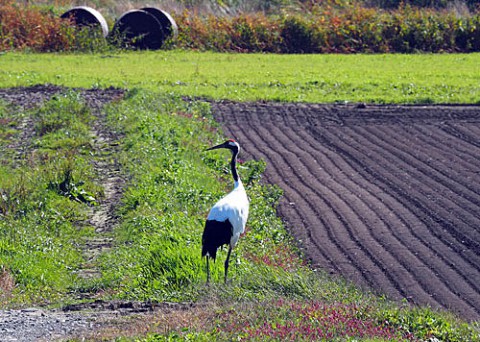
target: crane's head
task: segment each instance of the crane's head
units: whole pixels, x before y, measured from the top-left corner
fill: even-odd
[[[234,154],[238,153],[240,150],[240,146],[235,140],[231,139],[230,139],[225,142],[221,144],[217,145],[207,149],[207,151],[216,149],[220,149],[222,148],[231,150]]]

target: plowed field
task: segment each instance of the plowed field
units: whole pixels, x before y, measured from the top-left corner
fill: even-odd
[[[264,159],[267,163],[266,180],[284,189],[284,196],[278,211],[314,266],[397,300],[406,299],[410,302],[449,309],[469,320],[480,320],[480,106],[365,106],[219,102],[213,104],[215,118],[222,123],[226,134],[238,140],[243,146],[243,158]]]

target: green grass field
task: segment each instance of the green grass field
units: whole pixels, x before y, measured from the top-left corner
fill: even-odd
[[[210,305],[185,314],[176,329],[148,323],[153,334],[138,336],[138,341],[194,340],[198,341],[227,340],[273,341],[286,339],[340,341],[419,341],[434,336],[444,341],[480,341],[478,325],[465,323],[447,313],[398,305],[372,295],[306,266],[273,209],[282,192],[277,187],[260,185],[257,181],[266,166],[260,161],[250,161],[241,165],[239,171],[246,184],[252,207],[248,225],[249,231],[236,248],[231,270],[233,282],[225,288],[221,282],[222,261],[215,263],[212,287],[205,287],[204,261],[200,257],[200,236],[208,208],[232,187],[230,176],[224,171],[229,156],[221,153],[196,153],[213,143],[221,142],[224,138],[206,103],[199,101],[183,101],[182,96],[247,100],[270,99],[282,101],[408,103],[479,102],[480,76],[476,62],[480,55],[381,55],[317,56],[239,55],[172,51],[166,52],[123,53],[114,56],[5,53],[0,56],[0,87],[51,83],[74,87],[123,87],[132,89],[122,101],[110,104],[104,109],[108,128],[120,135],[117,157],[127,183],[117,212],[119,223],[112,235],[114,248],[103,253],[95,266],[103,272],[100,278],[84,279],[75,274],[85,261],[80,245],[97,234],[87,222],[89,203],[72,200],[79,189],[102,199],[103,188],[92,167],[101,157],[93,146],[90,125],[94,118],[74,91],[56,98],[39,108],[22,111],[0,104],[0,215],[0,305],[6,307],[44,304],[52,307],[73,302],[79,293],[87,293],[106,299],[203,302]],[[35,126],[35,135],[23,159],[15,159],[11,148],[21,135],[20,122],[28,118]],[[69,171],[72,176],[69,194],[58,190]],[[224,260],[225,250],[218,257]]]
[[[0,55],[0,87],[49,83],[75,87],[140,87],[145,89],[195,97],[203,97],[244,101],[265,100],[324,103],[341,102],[394,103],[424,104],[437,103],[480,103],[480,54],[364,55],[279,55],[257,54],[225,54],[205,52],[161,51],[157,52],[136,52],[107,55],[73,54],[35,54],[7,53]]]

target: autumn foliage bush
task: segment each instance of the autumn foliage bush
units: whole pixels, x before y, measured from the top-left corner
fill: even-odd
[[[22,50],[29,49],[35,51],[42,52],[70,50],[73,40],[72,29],[67,21],[62,20],[49,10],[30,6],[23,6],[9,0],[0,0],[0,50]]]
[[[192,12],[185,12],[175,18],[179,27],[179,39],[175,43],[177,47],[202,50],[255,52],[296,53],[381,53],[398,52],[402,53],[421,52],[469,52],[480,51],[480,15],[458,16],[453,12],[414,8],[408,6],[392,11],[357,6],[340,10],[325,8],[305,14],[288,14],[268,17],[262,14],[241,14],[233,18],[210,16],[201,18]]]
[[[395,9],[368,8],[359,3],[341,6],[328,1],[322,4],[299,9],[279,10],[276,14],[254,13],[242,13],[230,15],[199,14],[193,10],[186,10],[173,16],[179,27],[179,35],[176,40],[168,43],[165,48],[177,48],[226,52],[308,53],[371,53],[454,52],[473,52],[480,51],[480,13],[472,14],[467,13],[459,14],[455,10],[420,8],[404,5]],[[0,51],[30,49],[34,51],[66,51],[86,49],[93,50],[102,45],[79,43],[79,36],[68,21],[61,20],[50,10],[32,6],[21,7],[10,0],[0,0]],[[83,41],[91,39],[84,35]]]

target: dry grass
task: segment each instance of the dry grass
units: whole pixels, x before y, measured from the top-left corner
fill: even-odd
[[[14,290],[15,286],[15,281],[13,275],[2,265],[0,268],[0,305],[4,306],[4,305],[8,303],[9,298],[11,298],[13,290]]]
[[[169,0],[146,1],[144,0],[98,0],[87,3],[82,0],[58,0],[54,1],[40,0],[36,0],[32,1],[24,1],[31,5],[48,6],[52,6],[57,9],[66,10],[76,6],[87,6],[97,9],[107,20],[113,20],[130,10],[153,6],[161,9],[173,14],[173,13],[180,14],[186,9],[192,7],[187,5],[181,1]],[[200,1],[192,1],[195,5],[195,12],[201,14],[220,14],[221,10],[221,6],[215,4],[215,1],[204,0]]]
[[[151,313],[123,316],[118,315],[116,318],[112,319],[111,315],[107,315],[97,321],[98,327],[87,334],[82,334],[82,336],[71,336],[76,339],[95,340],[113,340],[121,336],[125,338],[131,338],[153,334],[161,334],[168,335],[174,332],[180,332],[187,329],[191,331],[207,331],[212,330],[217,310],[215,305],[203,305],[197,304],[192,307],[185,308],[180,306],[166,309],[164,308]]]

